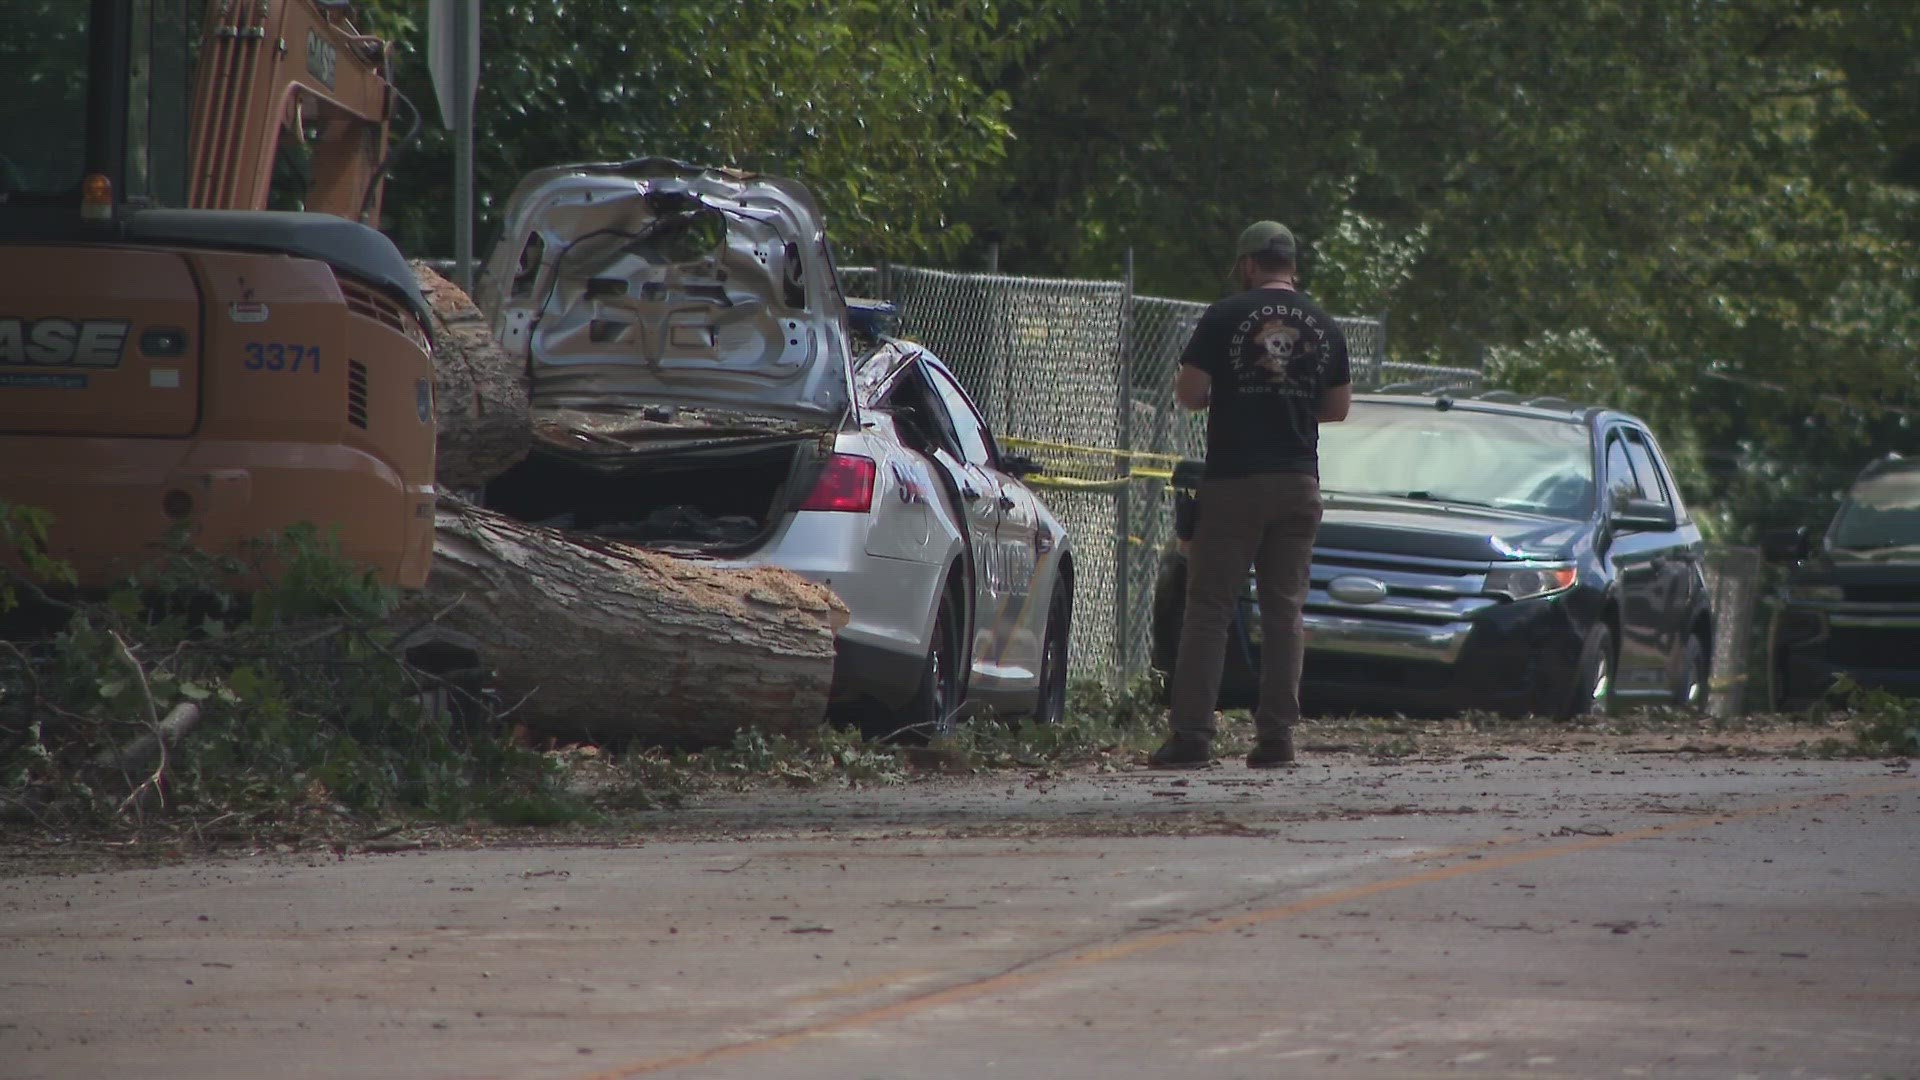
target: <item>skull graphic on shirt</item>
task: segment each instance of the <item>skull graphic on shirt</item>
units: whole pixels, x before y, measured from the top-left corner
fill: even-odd
[[[1270,320],[1263,324],[1251,337],[1252,353],[1252,365],[1264,381],[1292,383],[1310,381],[1313,374],[1306,352],[1300,346],[1301,331],[1281,320]],[[1296,365],[1308,370],[1296,371]]]

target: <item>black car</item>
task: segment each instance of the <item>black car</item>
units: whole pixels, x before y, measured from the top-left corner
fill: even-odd
[[[1778,708],[1803,708],[1821,697],[1841,674],[1864,686],[1920,695],[1920,459],[1904,459],[1896,455],[1869,464],[1852,484],[1822,536],[1804,528],[1763,536],[1763,552],[1770,560],[1794,564],[1768,630],[1772,700]]]
[[[1312,712],[1452,713],[1470,709],[1566,717],[1606,709],[1621,700],[1704,708],[1712,661],[1713,621],[1700,532],[1689,516],[1656,440],[1641,420],[1617,411],[1493,392],[1471,395],[1357,394],[1347,421],[1321,426],[1322,525],[1317,538],[1307,607],[1303,707]],[[1163,556],[1155,595],[1154,662],[1163,673],[1174,670],[1185,592],[1185,543],[1192,533],[1199,463],[1187,463],[1175,478],[1176,542]],[[1220,708],[1246,708],[1257,704],[1260,625],[1251,579],[1231,631]]]

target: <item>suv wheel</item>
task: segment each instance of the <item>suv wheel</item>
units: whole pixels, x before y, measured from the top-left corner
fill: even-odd
[[[1711,682],[1711,668],[1708,649],[1698,634],[1691,634],[1688,640],[1685,660],[1680,677],[1673,690],[1673,702],[1678,708],[1695,713],[1705,713],[1709,702]]]
[[[1562,719],[1604,715],[1610,711],[1613,703],[1616,657],[1612,632],[1606,624],[1600,624],[1591,631],[1584,642],[1575,680],[1568,700],[1562,711]]]

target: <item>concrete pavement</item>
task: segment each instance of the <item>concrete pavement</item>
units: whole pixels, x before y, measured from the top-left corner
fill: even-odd
[[[968,779],[862,791],[752,793],[661,816],[621,844],[239,861],[189,867],[0,881],[0,1077],[493,1077],[510,1078],[745,1077],[1492,1076],[1915,1077],[1920,1063],[1920,782],[1881,763],[1542,754],[1513,759],[1378,766],[1316,763],[1297,771]]]

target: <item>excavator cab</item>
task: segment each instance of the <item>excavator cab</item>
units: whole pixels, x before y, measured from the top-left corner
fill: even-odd
[[[0,42],[0,397],[0,501],[51,512],[50,554],[73,565],[84,589],[110,586],[151,564],[183,529],[203,551],[238,552],[304,521],[335,537],[340,552],[401,588],[423,585],[431,558],[435,496],[432,319],[410,266],[375,225],[392,100],[381,43],[354,30],[341,0],[0,0],[8,32]],[[272,179],[295,158],[306,184],[276,201]]]

